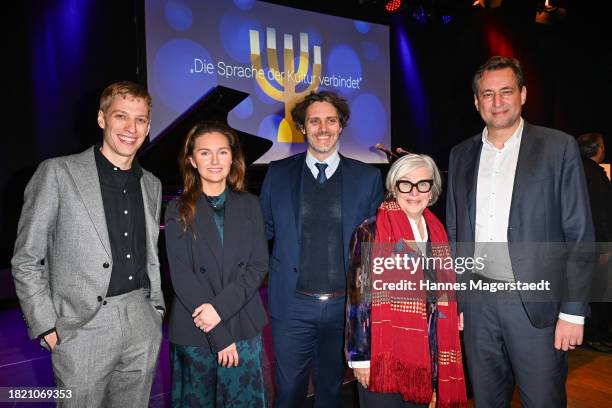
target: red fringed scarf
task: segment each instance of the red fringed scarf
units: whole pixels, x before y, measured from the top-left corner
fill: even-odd
[[[428,404],[432,398],[432,375],[427,325],[426,292],[418,286],[424,278],[423,269],[407,270],[403,268],[386,268],[382,274],[372,274],[372,282],[380,281],[372,287],[370,392],[401,393],[404,400],[419,404]],[[457,305],[453,293],[437,292],[438,304],[437,336],[438,384],[437,406],[444,408],[467,407],[467,402],[458,327]],[[372,259],[379,257],[389,258],[399,254],[418,252],[414,247],[397,251],[396,244],[414,242],[414,236],[408,219],[395,200],[383,202],[377,211],[375,245],[372,249]],[[451,255],[444,227],[432,212],[425,208],[424,218],[428,228],[434,258],[450,259]],[[446,268],[443,262],[436,262],[436,282],[455,283],[453,268]],[[381,282],[401,282],[414,281],[414,290],[382,290]]]

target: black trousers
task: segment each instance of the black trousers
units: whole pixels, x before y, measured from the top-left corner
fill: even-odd
[[[390,408],[427,408],[428,405],[420,405],[404,401],[400,393],[377,393],[369,391],[363,387],[358,381],[357,383],[359,398],[360,408],[377,408],[381,407]]]
[[[607,341],[612,340],[610,330],[612,327],[612,296],[609,288],[612,281],[612,261],[604,265],[597,265],[592,285],[591,298],[593,303],[590,303],[591,313],[590,317],[587,317],[585,324],[585,341]]]

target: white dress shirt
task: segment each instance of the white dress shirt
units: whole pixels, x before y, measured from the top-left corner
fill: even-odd
[[[518,127],[500,150],[488,140],[488,131],[486,126],[482,133],[482,146],[479,163],[477,181],[475,231],[476,251],[475,256],[486,258],[486,267],[482,274],[492,279],[507,281],[515,281],[512,269],[507,244],[507,233],[514,181],[522,136],[523,120],[521,119]]]
[[[318,168],[314,165],[317,163],[324,163],[328,165],[325,170],[326,178],[329,179],[334,174],[338,167],[340,163],[340,157],[338,152],[336,149],[331,155],[321,162],[314,157],[309,151],[307,151],[306,160],[305,158],[306,164],[312,173],[315,179],[316,179],[319,173]]]

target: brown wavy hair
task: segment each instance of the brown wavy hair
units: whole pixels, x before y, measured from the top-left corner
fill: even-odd
[[[231,190],[237,192],[242,192],[246,191],[246,183],[245,179],[246,167],[244,155],[240,145],[238,137],[234,130],[225,124],[215,121],[204,121],[195,125],[188,133],[185,138],[182,149],[179,156],[179,167],[183,181],[183,190],[178,199],[178,221],[183,225],[185,232],[192,224],[196,210],[196,204],[202,192],[202,184],[198,171],[191,165],[190,161],[195,145],[196,140],[201,136],[208,133],[218,132],[226,137],[230,146],[232,157],[232,161],[229,173],[227,179],[227,183]]]
[[[316,102],[327,102],[331,104],[336,108],[341,127],[346,129],[350,116],[350,109],[346,100],[334,92],[328,91],[321,91],[317,93],[313,92],[309,94],[301,101],[295,105],[291,112],[292,118],[297,127],[301,130],[305,129],[306,112],[309,106]]]

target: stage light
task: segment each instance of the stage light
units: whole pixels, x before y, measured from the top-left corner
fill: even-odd
[[[402,4],[402,0],[390,0],[385,3],[385,9],[387,13],[394,13],[398,11],[401,8]]]
[[[503,0],[475,0],[472,5],[473,7],[490,8],[496,8],[501,6]]]
[[[538,7],[536,14],[535,21],[540,24],[550,25],[560,21],[564,20],[567,14],[566,9],[559,7],[551,2],[551,0],[545,0],[544,4]]]
[[[429,19],[430,15],[425,9],[423,6],[418,6],[413,12],[413,18],[417,21],[422,24],[425,24]]]
[[[452,16],[448,15],[443,15],[442,14],[441,19],[444,24],[449,24],[451,22],[452,18]]]

